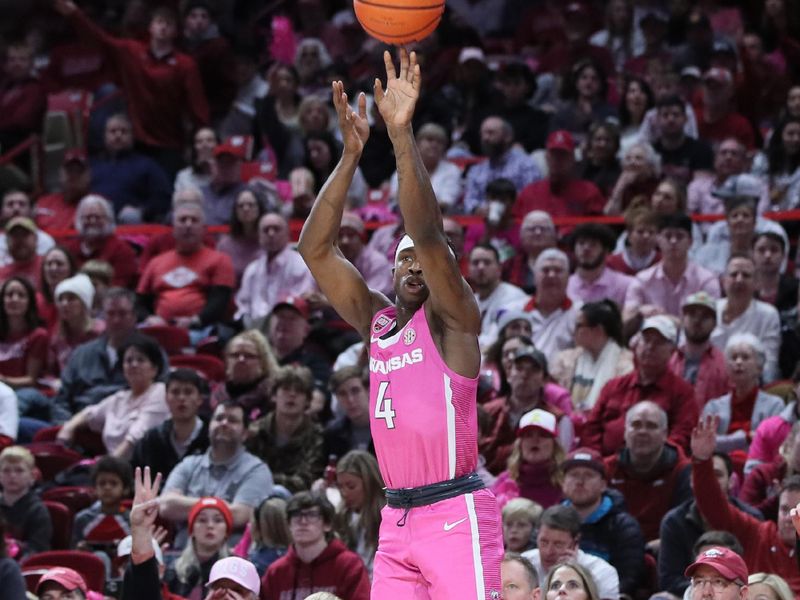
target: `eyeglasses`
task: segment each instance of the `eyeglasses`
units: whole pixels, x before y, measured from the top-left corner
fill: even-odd
[[[693,577],[690,579],[692,587],[702,588],[707,584],[709,584],[714,592],[722,592],[735,582],[733,582],[720,577],[710,578]]]
[[[308,510],[304,510],[292,513],[289,517],[290,523],[291,521],[298,522],[304,521],[309,522],[316,522],[321,520],[322,516],[321,511],[317,509],[312,509]]]
[[[256,354],[245,352],[231,352],[227,354],[228,358],[235,360],[254,360],[260,357]]]

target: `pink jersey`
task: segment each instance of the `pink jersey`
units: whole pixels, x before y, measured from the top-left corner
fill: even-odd
[[[476,401],[477,379],[465,377],[452,371],[439,354],[431,335],[424,308],[418,310],[404,327],[386,339],[380,338],[395,326],[396,310],[392,305],[376,313],[372,321],[369,359],[371,432],[383,478],[389,488],[417,487],[456,478],[473,472],[477,465],[477,414]]]

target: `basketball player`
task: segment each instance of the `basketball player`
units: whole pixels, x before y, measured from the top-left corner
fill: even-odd
[[[393,145],[399,180],[398,198],[407,233],[397,247],[393,272],[395,305],[379,292],[368,289],[362,277],[335,246],[348,187],[369,134],[364,94],[359,95],[357,113],[348,106],[341,81],[331,85],[344,143],[342,159],[324,185],[303,228],[298,248],[321,288],[339,314],[357,330],[369,346],[371,430],[382,475],[386,483],[388,506],[384,508],[374,567],[372,597],[377,599],[490,600],[500,598],[500,564],[503,553],[500,520],[495,500],[477,476],[477,429],[476,388],[481,358],[477,338],[481,326],[478,307],[443,233],[442,217],[414,139],[411,122],[420,87],[420,70],[415,54],[400,50],[400,71],[398,76],[388,51],[384,53],[387,80],[386,90],[376,79],[373,95]]]

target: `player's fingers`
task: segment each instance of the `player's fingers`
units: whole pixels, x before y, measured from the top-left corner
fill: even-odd
[[[359,116],[363,119],[367,119],[366,104],[366,95],[362,91],[358,97],[358,110]]]
[[[421,86],[421,72],[419,64],[415,64],[414,68],[412,80],[412,86],[415,90],[419,90]]]
[[[408,53],[404,47],[399,47],[400,67],[400,72],[399,79],[405,81],[408,77],[409,66]]]
[[[384,51],[384,60],[387,77],[387,82],[392,79],[396,78],[396,72],[395,67],[393,63],[391,55],[388,51]]]
[[[384,92],[380,80],[376,78],[374,84],[374,98],[377,103],[379,103],[383,100]]]
[[[409,58],[409,64],[407,76],[407,80],[413,83],[414,78],[417,64],[416,52],[413,51],[408,54]]]

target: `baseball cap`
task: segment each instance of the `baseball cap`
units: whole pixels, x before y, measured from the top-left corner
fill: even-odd
[[[520,419],[517,429],[517,437],[521,436],[526,431],[532,429],[537,429],[546,433],[554,437],[557,435],[557,421],[555,415],[547,411],[540,409],[535,409],[524,414]]]
[[[697,568],[702,565],[708,565],[717,571],[722,577],[736,582],[741,585],[745,585],[748,580],[748,570],[746,565],[741,556],[729,549],[724,547],[715,546],[701,553],[693,563],[687,567],[684,573],[686,577],[690,577]]]
[[[132,536],[128,535],[119,542],[117,548],[117,557],[126,557],[130,555],[132,550]],[[159,545],[155,539],[151,538],[152,545],[155,555],[155,557],[159,564],[163,565],[164,563],[163,554]]]
[[[463,64],[471,60],[475,60],[480,62],[486,64],[486,57],[484,51],[478,47],[465,47],[460,50],[458,61],[459,64]]]
[[[728,69],[718,67],[714,67],[709,69],[704,73],[703,78],[704,81],[709,81],[721,84],[731,84],[733,80],[731,73]]]
[[[213,154],[214,157],[218,157],[224,155],[230,155],[236,158],[243,160],[246,158],[245,153],[245,146],[243,140],[236,138],[234,138],[217,145],[214,149]]]
[[[705,291],[698,291],[686,297],[682,305],[682,310],[690,306],[701,306],[711,310],[716,316],[716,300]]]
[[[729,176],[724,184],[718,188],[712,191],[712,195],[718,198],[727,199],[742,197],[755,198],[760,198],[763,188],[761,180],[757,177],[753,175],[745,173]]]
[[[355,230],[359,235],[363,235],[365,231],[365,225],[363,220],[356,214],[352,212],[345,212],[342,217],[340,228],[349,228]]]
[[[230,556],[219,560],[213,564],[210,572],[208,584],[210,585],[219,580],[224,579],[230,580],[242,586],[258,596],[261,589],[261,582],[255,567],[252,563],[242,558],[234,556]]]
[[[574,140],[571,134],[565,130],[557,130],[549,134],[546,143],[546,150],[561,150],[569,152],[574,152],[575,148]]]
[[[283,297],[280,301],[276,303],[272,310],[273,314],[278,309],[282,307],[289,307],[293,309],[306,319],[308,319],[310,315],[310,309],[306,300],[300,296],[294,295],[288,295]]]
[[[55,567],[46,571],[39,581],[36,587],[37,595],[46,582],[54,582],[59,584],[64,587],[67,591],[73,591],[79,588],[85,596],[89,590],[83,578],[79,573],[72,569],[64,567]]]
[[[32,233],[37,233],[38,230],[34,222],[29,217],[18,216],[13,218],[8,221],[5,227],[5,231],[8,232],[17,227],[21,227],[27,230]]]
[[[692,78],[701,79],[702,75],[701,70],[696,66],[690,65],[682,69],[680,73],[680,77],[688,77]]]
[[[525,345],[517,349],[514,354],[514,361],[516,361],[525,358],[530,358],[540,366],[546,374],[548,365],[547,360],[544,354],[531,345]]]
[[[649,329],[654,329],[660,333],[664,338],[673,343],[676,343],[677,339],[677,329],[673,321],[670,317],[663,315],[655,315],[644,320],[641,330],[643,332]]]
[[[498,322],[498,331],[501,331],[512,322],[518,320],[524,320],[530,322],[530,313],[527,313],[521,310],[507,310],[501,314],[501,316]]]
[[[62,164],[66,166],[67,165],[73,163],[78,163],[85,167],[88,163],[88,160],[86,154],[83,150],[79,149],[71,149],[66,152]]]
[[[593,449],[585,447],[581,447],[576,449],[569,453],[567,457],[562,464],[562,470],[565,474],[571,467],[585,467],[593,469],[599,473],[605,478],[606,474],[605,465],[599,452]]]
[[[215,497],[202,497],[192,507],[188,516],[188,530],[191,534],[193,528],[194,522],[201,511],[208,508],[216,509],[222,514],[227,526],[227,533],[229,536],[232,532],[233,520],[231,512],[225,501]]]

